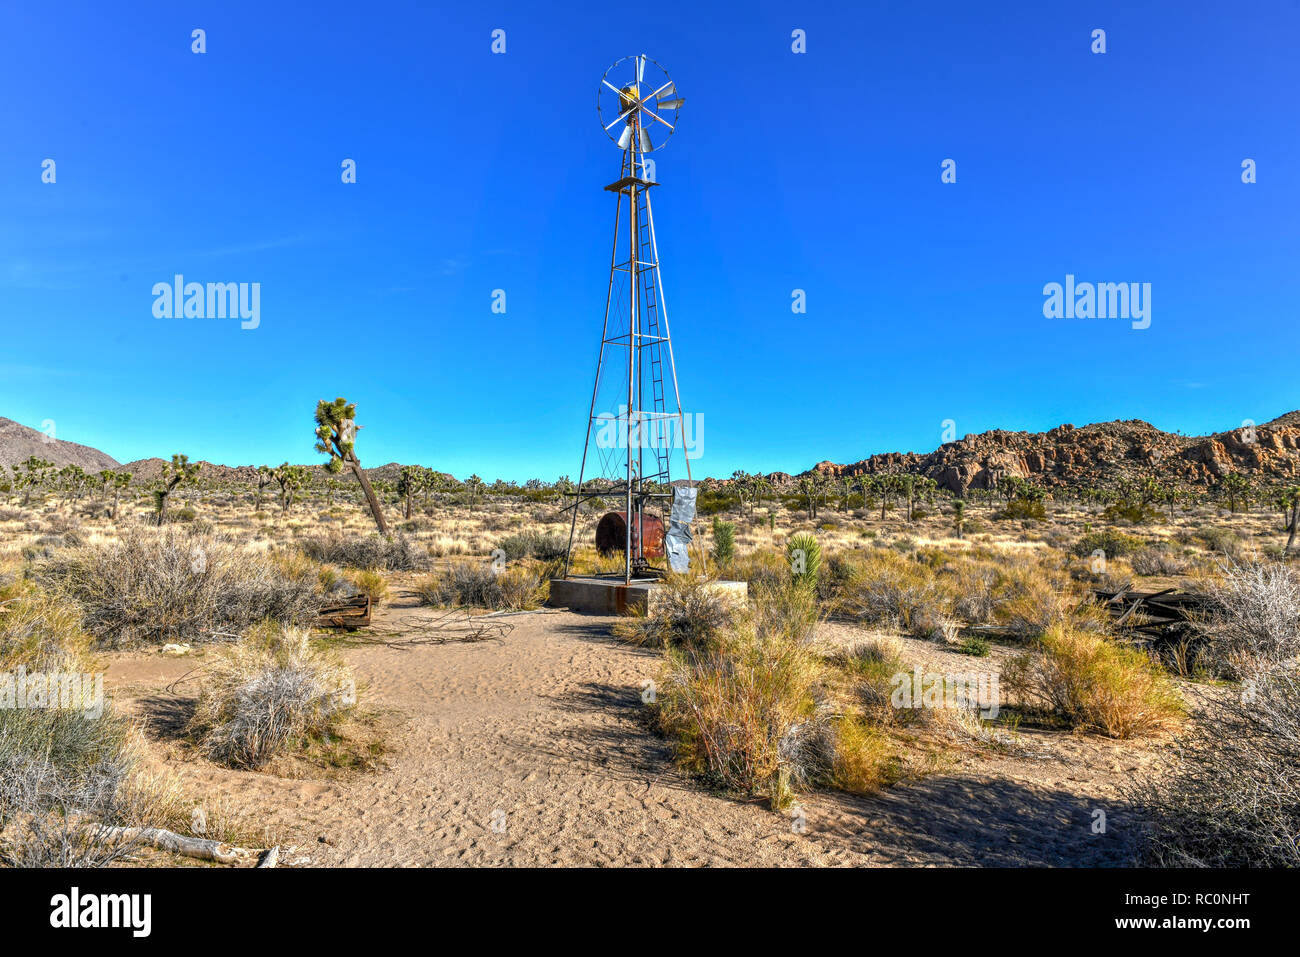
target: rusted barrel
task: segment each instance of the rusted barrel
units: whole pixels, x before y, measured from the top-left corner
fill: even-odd
[[[624,552],[627,538],[626,518],[624,512],[609,512],[599,520],[596,530],[596,545],[598,552],[605,555]],[[656,516],[647,514],[642,516],[641,523],[644,530],[644,540],[641,554],[648,558],[658,558],[664,555],[664,529],[661,519]],[[640,529],[634,525],[633,532],[634,552]]]

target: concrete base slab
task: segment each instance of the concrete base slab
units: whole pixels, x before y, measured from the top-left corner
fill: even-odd
[[[632,584],[626,584],[621,576],[611,577],[580,577],[550,580],[549,605],[557,607],[567,607],[571,610],[606,615],[621,615],[641,613],[653,608],[659,588],[659,581],[655,579],[633,580]],[[747,583],[742,581],[717,581],[709,583],[709,589],[729,596],[741,603],[747,602]]]

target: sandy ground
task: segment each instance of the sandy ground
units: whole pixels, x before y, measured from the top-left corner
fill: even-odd
[[[825,793],[803,800],[804,832],[790,815],[710,792],[674,769],[666,743],[654,734],[641,698],[641,683],[658,675],[660,657],[608,638],[609,619],[553,610],[511,616],[514,630],[504,642],[420,646],[402,650],[381,646],[349,647],[342,652],[363,684],[363,702],[385,714],[395,728],[383,769],[302,779],[228,770],[186,754],[176,743],[177,728],[191,702],[193,682],[179,684],[175,697],[163,691],[200,661],[142,653],[110,655],[106,690],[146,719],[152,744],[194,797],[217,795],[323,866],[548,865],[1107,865],[1129,860],[1128,819],[1113,783],[1141,772],[1159,747],[1051,732],[1022,732],[1012,753],[963,747],[937,771],[868,799]],[[990,662],[937,651],[929,643],[907,642],[913,660],[950,670],[978,669]],[[399,600],[378,613],[377,627],[400,631],[430,614]],[[1092,833],[1096,809],[1107,812],[1106,833]],[[848,640],[852,630],[835,625],[827,640]]]

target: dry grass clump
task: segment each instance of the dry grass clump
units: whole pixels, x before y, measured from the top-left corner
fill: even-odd
[[[1221,565],[1221,576],[1207,583],[1216,608],[1206,627],[1206,646],[1198,660],[1226,676],[1237,678],[1258,672],[1271,672],[1287,666],[1300,654],[1300,568],[1276,562],[1229,562]]]
[[[1184,713],[1182,702],[1166,675],[1141,651],[1119,644],[1099,634],[1083,630],[1065,621],[1054,624],[1037,640],[1035,648],[1007,663],[1003,670],[1003,682],[1023,703],[1076,730],[1095,731],[1119,739],[1152,733],[1172,726]]]
[[[747,582],[751,589],[759,588],[778,589],[790,583],[792,577],[790,564],[784,552],[774,548],[758,548],[734,558],[729,566],[728,573],[733,579]]]
[[[1133,554],[1130,560],[1133,571],[1137,574],[1145,576],[1173,576],[1187,573],[1190,563],[1183,557],[1167,547],[1152,547],[1140,550]]]
[[[387,582],[383,574],[376,570],[363,569],[351,572],[348,577],[351,583],[358,592],[368,595],[373,605],[378,605],[387,598],[389,591]]]
[[[1300,707],[1300,678],[1292,671],[1254,675],[1240,691],[1210,704],[1184,737],[1179,739],[1170,773],[1150,777],[1131,788],[1129,796],[1144,812],[1143,863],[1158,866],[1232,867],[1255,866],[1300,867]]]
[[[421,604],[445,607],[478,607],[499,610],[519,610],[535,608],[546,598],[546,570],[520,564],[498,571],[488,564],[469,562],[459,562],[425,576],[416,583],[414,591]]]
[[[829,662],[854,682],[856,694],[864,711],[878,722],[891,723],[898,716],[898,709],[892,708],[891,697],[895,675],[903,672],[902,643],[892,636],[881,636],[861,640],[846,648],[837,650],[829,658]]]
[[[117,542],[84,546],[56,554],[35,569],[35,579],[73,600],[81,607],[83,625],[99,645],[125,647],[146,642],[195,641],[212,640],[212,633],[238,631],[265,617],[285,622],[301,622],[313,616],[319,603],[320,585],[314,576],[291,577],[276,560],[241,550],[224,538],[170,527],[157,530],[131,529]]]
[[[545,561],[553,561],[563,559],[568,546],[567,536],[556,533],[549,533],[534,529],[526,529],[501,539],[496,547],[502,551],[507,561],[516,561],[528,558],[533,558]]]
[[[80,669],[88,664],[90,639],[82,630],[79,611],[76,607],[32,586],[14,587],[8,599],[2,597],[4,611],[0,615],[0,673],[23,667],[29,672]]]
[[[775,809],[788,805],[796,792],[819,786],[872,789],[885,779],[883,743],[852,715],[838,714],[827,694],[826,662],[810,648],[810,630],[802,618],[790,610],[804,607],[807,597],[785,598],[770,592],[752,597],[749,608],[739,609],[706,641],[668,646],[664,682],[656,700],[659,727],[675,740],[678,758],[684,766],[727,791],[766,797]],[[773,600],[784,600],[786,608],[771,609]]]
[[[316,561],[369,570],[410,571],[426,568],[428,564],[427,555],[406,537],[399,535],[386,538],[376,534],[361,536],[347,536],[339,534],[304,538],[299,544],[305,554]]]
[[[241,640],[216,652],[206,667],[199,700],[189,730],[207,756],[220,763],[239,768],[258,769],[277,756],[307,749],[317,742],[338,735],[343,718],[356,702],[355,682],[350,671],[330,654],[312,645],[307,629],[265,623],[250,630]]]
[[[57,697],[48,697],[43,707],[16,707],[12,700],[0,707],[0,863],[25,867],[66,866],[104,866],[132,851],[128,845],[109,845],[96,821],[109,826],[127,819],[134,810],[124,789],[138,762],[138,744],[132,724],[102,700],[102,686],[94,687],[88,637],[83,633],[76,609],[29,585],[10,586],[0,618],[0,676],[5,680],[4,698],[17,691],[17,683],[35,676],[52,693],[51,681],[58,681]]]
[[[615,636],[637,645],[658,648],[681,647],[703,647],[713,642],[730,620],[735,609],[734,603],[709,585],[709,581],[686,574],[669,574],[656,587],[655,601],[647,613],[618,619],[612,629]]]
[[[833,606],[836,611],[858,622],[891,626],[909,632],[919,628],[928,629],[948,612],[946,597],[936,581],[933,571],[926,565],[889,550],[877,549],[860,558],[846,561],[841,571]]]

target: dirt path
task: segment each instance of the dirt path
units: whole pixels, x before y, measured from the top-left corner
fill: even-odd
[[[505,642],[424,646],[401,650],[377,646],[346,649],[368,705],[396,715],[400,727],[384,770],[335,780],[297,780],[228,770],[197,760],[169,760],[192,795],[218,794],[296,843],[319,865],[429,866],[434,865],[973,865],[1122,863],[1126,859],[1125,816],[1107,783],[1138,767],[1126,749],[1110,742],[1053,734],[1051,758],[963,757],[956,766],[867,800],[831,795],[805,800],[806,831],[796,834],[789,817],[705,791],[673,769],[666,744],[650,730],[639,685],[658,674],[659,656],[608,639],[608,620],[555,610],[511,617],[515,629]],[[198,662],[137,654],[112,657],[107,688],[131,701],[156,700],[158,691]],[[398,606],[381,612],[380,626],[400,631],[428,613]],[[1108,809],[1108,833],[1091,834],[1093,810]],[[155,715],[154,737],[166,737]]]

